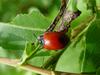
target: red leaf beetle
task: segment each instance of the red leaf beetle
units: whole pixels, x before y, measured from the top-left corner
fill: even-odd
[[[69,40],[68,36],[64,33],[60,32],[45,32],[40,38],[39,40],[42,42],[43,46],[43,48],[50,50],[59,50],[65,48],[65,47],[67,44]]]

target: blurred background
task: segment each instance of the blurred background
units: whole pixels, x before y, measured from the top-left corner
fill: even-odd
[[[54,12],[55,12],[59,9],[60,5],[60,0],[0,0],[0,21],[4,22],[8,22],[12,20],[17,14],[24,13],[28,13],[28,11],[32,8],[38,8],[41,12],[42,13],[46,16],[54,15],[51,13]]]

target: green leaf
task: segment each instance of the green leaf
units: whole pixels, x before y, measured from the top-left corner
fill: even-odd
[[[33,32],[35,32],[36,35],[39,35],[43,32],[39,29],[32,28],[32,29],[24,27],[17,26],[5,23],[0,23],[0,46],[6,49],[11,50],[21,50],[19,49],[23,50],[24,48],[25,42],[28,41],[34,42],[36,39],[34,36]]]
[[[74,28],[82,24],[83,23],[87,22],[88,18],[92,16],[93,16],[92,12],[87,10],[87,11],[82,12],[80,16],[73,21],[72,21],[71,25],[73,29]]]
[[[100,67],[99,67],[96,72],[96,75],[100,75]]]
[[[77,7],[80,12],[81,10],[81,13],[79,17],[77,18],[71,23],[73,25],[71,25],[73,29],[75,27],[76,27],[81,24],[88,20],[89,17],[94,15],[93,14],[95,11],[96,13],[96,1],[94,0],[91,1],[87,0],[80,0],[78,1],[77,2]],[[75,1],[76,1],[77,0],[75,0]]]
[[[100,6],[100,0],[96,0],[96,5],[98,9]]]
[[[95,12],[96,4],[96,0],[79,0],[77,3],[77,8],[81,11],[83,12],[89,10]]]
[[[77,4],[77,8],[81,11],[83,12],[87,10],[87,0],[78,0]]]
[[[63,53],[58,61],[56,68],[57,71],[68,72],[73,73],[71,72],[76,73],[80,73],[82,68],[81,67],[82,62],[83,63],[82,59],[83,61],[83,56],[81,55],[84,55],[85,50],[84,52],[85,44],[85,37],[84,36],[79,38],[70,45],[67,50]]]
[[[86,36],[87,37],[86,41],[86,45],[87,51],[91,54],[89,55],[87,54],[89,60],[90,58],[90,62],[91,61],[93,65],[95,70],[93,71],[96,71],[96,68],[97,70],[99,66],[100,68],[100,59],[99,61],[100,57],[100,50],[99,52],[100,48],[100,34],[99,36],[100,30],[100,24],[99,26],[100,22],[100,19],[96,19],[91,25],[88,30]]]
[[[34,45],[30,42],[29,42],[27,43],[26,44],[25,49],[21,58],[21,62],[18,64],[22,64],[21,65],[28,62],[29,60],[33,59],[32,65],[33,64],[35,57],[41,64],[42,62],[41,67],[42,65],[45,60],[44,56],[45,57],[51,56],[50,55],[50,51],[48,52],[45,51],[45,52],[39,48],[42,46],[38,44],[38,41],[37,44],[35,42]],[[34,63],[35,67],[37,64],[38,63]],[[35,62],[36,62],[36,61],[35,60]],[[39,64],[38,65],[39,67]]]
[[[30,54],[33,50],[35,47],[35,45],[31,42],[26,42],[25,49],[25,53],[26,55],[30,55]]]
[[[14,49],[12,50],[21,50],[19,49],[23,50],[25,46],[25,44],[27,41],[30,42],[35,42],[35,43],[36,44],[36,38],[35,35],[37,36],[43,33],[45,29],[46,28],[47,28],[50,22],[46,19],[46,17],[41,14],[38,10],[33,10],[28,14],[21,14],[16,17],[15,18],[11,23],[12,24],[0,23],[0,29],[1,27],[0,34],[1,32],[0,36],[1,34],[0,39],[3,41],[0,41],[0,46],[8,50],[10,49],[10,50]],[[40,52],[31,56],[30,56],[32,52],[34,52],[35,47],[36,49],[36,45],[34,46],[34,49],[33,47],[31,44],[32,43],[28,43],[26,48],[22,57],[22,63],[25,59],[26,60],[27,57],[32,57],[33,59],[29,61],[33,62],[30,64],[34,64],[35,66],[39,66],[43,64],[43,63],[48,57],[49,55],[50,57],[50,53],[48,51],[47,53],[43,51]],[[36,61],[37,58],[37,62],[41,62],[40,63],[36,63],[35,61]],[[34,61],[35,63],[33,63]]]
[[[83,31],[85,31],[81,36],[76,38],[70,45],[66,50],[61,56],[56,66],[56,71],[68,72],[75,73],[82,73],[87,72],[85,73],[97,72],[95,71],[99,68],[100,64],[100,50],[99,52],[100,48],[100,34],[99,36],[100,30],[100,19],[96,19],[91,23],[89,24],[89,28],[88,28],[85,30]]]
[[[28,62],[28,63],[38,67],[41,67],[46,61],[50,56],[37,56],[33,58],[29,61]]]
[[[30,14],[20,14],[15,17],[11,23],[16,25],[25,27],[30,28],[39,28],[43,30],[49,26],[50,25],[50,21],[43,15],[39,12],[41,11],[35,10],[34,9],[30,12],[28,13]]]
[[[71,11],[76,12],[78,10],[77,7],[77,1],[75,0],[69,0],[68,5],[68,10]]]
[[[51,55],[51,51],[45,51],[44,49],[40,51],[34,56],[50,56]]]
[[[34,34],[38,36],[39,35],[43,33],[45,29],[46,28],[47,28],[50,22],[46,19],[47,18],[43,16],[39,11],[35,10],[32,11],[28,14],[21,14],[16,17],[15,18],[11,23],[13,24],[0,23],[0,37],[1,41],[0,42],[0,46],[1,46],[6,49],[14,49],[12,50],[24,49],[25,42],[28,41],[32,41],[32,42],[36,40],[36,36],[35,38]]]
[[[40,50],[39,47],[41,46],[35,45],[36,43],[33,44],[32,42],[26,42],[25,48],[23,54],[21,58],[21,63],[19,64],[24,64],[25,63],[32,58],[33,58],[36,53]]]
[[[14,49],[12,50],[24,49],[24,46],[26,41],[30,41],[32,42],[36,40],[36,37],[34,35],[38,36],[39,35],[43,33],[45,29],[46,28],[47,28],[50,23],[49,20],[45,19],[47,18],[41,14],[40,11],[36,10],[32,10],[32,11],[28,13],[30,14],[19,14],[19,15],[15,17],[11,23],[12,24],[0,23],[0,37],[1,41],[0,42],[0,46],[6,49]]]

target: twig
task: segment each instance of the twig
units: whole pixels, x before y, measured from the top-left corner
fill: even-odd
[[[66,8],[66,6],[69,0],[61,0],[61,7],[59,12],[52,23],[48,28],[46,31],[46,32],[53,31],[53,30],[59,21],[63,14]]]
[[[19,66],[18,67],[19,60],[17,59],[12,59],[4,58],[0,58],[0,63],[2,64],[9,65],[9,66],[22,68],[22,69],[30,71],[44,75],[53,75],[53,71],[50,71],[42,69],[38,67],[37,67],[27,64]]]
[[[63,15],[62,17],[62,21],[60,25],[59,26],[58,31],[60,32],[61,31],[68,32],[69,29],[71,25],[71,22],[79,16],[80,16],[81,12],[78,10],[75,12],[67,10],[66,10]]]
[[[18,67],[22,69],[36,73],[43,75],[88,75],[89,74],[93,75],[96,74],[91,72],[89,73],[83,73],[85,74],[79,73],[81,74],[77,73],[68,73],[60,72],[54,71],[56,72],[53,71],[45,70],[38,67],[33,66],[28,64],[24,65],[18,66],[19,60],[18,59],[14,59],[4,58],[0,58],[0,63],[3,64],[8,65],[14,67]]]
[[[54,64],[55,63],[56,63],[63,51],[58,51],[58,52],[51,56],[42,66],[43,67],[41,68],[48,69],[48,67]]]

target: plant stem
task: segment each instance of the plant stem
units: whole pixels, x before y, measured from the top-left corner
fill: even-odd
[[[61,24],[60,25],[58,31],[64,31],[68,32],[68,30],[72,21],[78,17],[81,13],[81,12],[77,10],[76,12],[66,10],[63,15]]]
[[[66,6],[69,0],[61,0],[61,6],[60,10],[58,14],[52,23],[48,28],[46,31],[46,32],[53,31],[55,27],[59,21],[63,14],[66,8]]]
[[[26,64],[28,60],[32,59],[30,58],[34,58],[32,57],[41,49],[39,49],[41,45],[40,44],[36,47],[35,51],[34,49],[32,53],[30,53],[30,55],[23,59],[23,57],[21,63],[18,63],[21,65]]]
[[[85,74],[87,73],[83,74],[71,73],[58,72],[56,71],[51,71],[39,68],[40,67],[36,67],[28,64],[18,66],[19,60],[18,59],[14,59],[4,58],[0,58],[0,63],[3,64],[14,67],[18,67],[24,70],[25,70],[36,73],[43,75],[95,75],[95,73],[91,73]]]
[[[64,50],[60,51],[59,51],[50,57],[46,62],[46,64],[45,62],[42,66],[42,68],[46,69],[50,68],[48,67],[56,63],[63,51]]]
[[[17,59],[12,59],[4,58],[0,58],[0,63],[8,65],[13,67],[19,67],[25,70],[31,71],[37,73],[45,75],[51,75],[52,71],[45,70],[38,67],[37,67],[27,64],[19,66],[18,66],[19,60]]]

